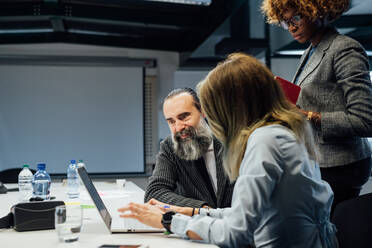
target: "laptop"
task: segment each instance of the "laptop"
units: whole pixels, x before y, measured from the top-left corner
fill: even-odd
[[[89,176],[88,172],[84,166],[79,166],[77,170],[80,177],[87,191],[99,212],[106,226],[111,233],[116,233],[151,232],[164,232],[165,229],[154,228],[141,223],[138,220],[129,218],[121,218],[116,214],[110,214],[109,210],[106,207]],[[126,204],[123,202],[121,206]],[[116,216],[114,218],[111,216]]]
[[[278,76],[275,76],[275,78],[280,84],[282,88],[287,99],[294,104],[296,104],[297,100],[301,90],[301,88],[295,84],[284,79]]]

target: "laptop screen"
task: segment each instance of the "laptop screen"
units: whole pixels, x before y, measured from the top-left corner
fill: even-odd
[[[87,172],[85,167],[81,166],[83,167],[78,167],[78,172],[81,179],[84,185],[100,214],[102,218],[109,230],[110,230],[111,226],[111,223],[112,219],[107,209],[98,193],[89,176]]]

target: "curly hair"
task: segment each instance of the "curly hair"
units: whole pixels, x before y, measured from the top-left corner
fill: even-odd
[[[293,8],[300,14],[308,18],[314,22],[317,18],[327,16],[329,21],[333,21],[339,17],[344,12],[348,9],[350,4],[350,0],[306,0],[308,1],[300,0],[263,0],[261,7],[261,10],[267,18],[267,22],[271,24],[278,24],[282,20],[285,11],[289,8]]]

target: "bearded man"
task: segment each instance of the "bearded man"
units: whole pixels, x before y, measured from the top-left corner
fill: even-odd
[[[183,88],[174,90],[168,94],[163,103],[163,113],[171,131],[171,135],[161,142],[156,164],[145,193],[145,203],[153,198],[164,203],[180,206],[197,208],[204,207],[219,208],[230,207],[234,183],[230,183],[229,178],[225,175],[222,164],[222,147],[220,142],[214,138],[208,125],[201,111],[200,102],[195,92],[189,88]]]

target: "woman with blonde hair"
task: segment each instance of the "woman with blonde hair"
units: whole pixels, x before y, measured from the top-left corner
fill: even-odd
[[[363,47],[355,40],[347,36],[339,34],[330,23],[336,19],[349,8],[349,0],[311,0],[307,1],[289,0],[264,0],[261,7],[269,23],[279,24],[291,34],[295,40],[301,43],[311,42],[309,46],[300,59],[300,64],[294,77],[293,81],[302,88],[297,102],[298,106],[311,122],[314,128],[316,148],[319,152],[318,162],[321,168],[322,178],[329,183],[334,193],[334,200],[333,207],[340,202],[358,196],[362,187],[367,181],[371,173],[371,150],[366,137],[372,137],[372,86],[369,71],[368,57]]]
[[[280,87],[269,70],[255,58],[239,53],[231,55],[208,74],[198,87],[203,112],[206,116],[213,132],[224,145],[225,170],[231,180],[236,180],[231,208],[219,209],[195,209],[170,206],[171,211],[163,213],[162,210],[148,204],[131,204],[118,210],[123,212],[122,217],[135,218],[144,223],[156,227],[162,227],[183,237],[200,240],[223,247],[246,247],[250,245],[257,247],[337,247],[334,225],[329,222],[329,213],[333,198],[333,194],[328,184],[321,180],[319,168],[315,160],[315,153],[313,149],[311,129],[302,114],[286,100]],[[152,204],[161,204],[153,199]]]

